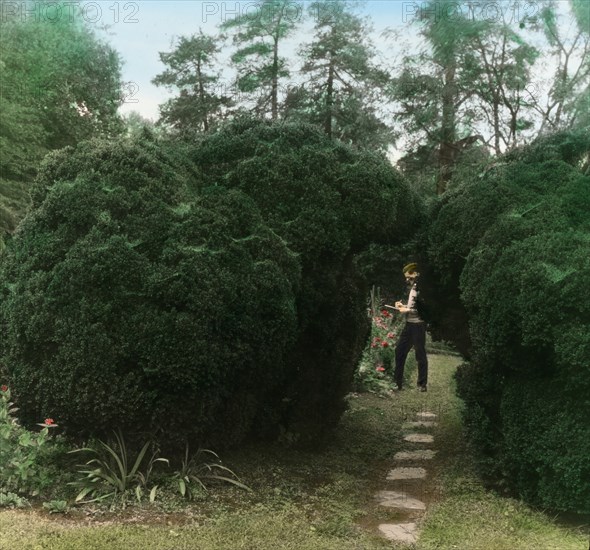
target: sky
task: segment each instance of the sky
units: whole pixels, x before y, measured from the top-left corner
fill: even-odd
[[[258,1],[160,0],[114,1],[80,2],[88,20],[110,27],[100,34],[120,53],[123,60],[123,79],[125,83],[125,102],[119,111],[123,114],[137,110],[143,117],[155,120],[158,116],[158,105],[173,95],[170,91],[152,84],[151,80],[166,68],[159,60],[159,52],[172,51],[174,42],[181,36],[189,36],[202,29],[204,33],[215,35],[221,23],[238,15],[258,9]],[[370,16],[373,22],[375,44],[385,56],[388,46],[380,34],[386,27],[399,28],[410,23],[403,21],[405,12],[411,12],[407,2],[400,0],[372,0],[365,3],[357,12],[361,15]],[[292,19],[301,23],[292,38],[285,43],[285,53],[297,63],[297,45],[311,39],[310,31],[314,19],[305,21],[297,4],[293,1]],[[224,86],[231,87],[231,73],[224,71],[222,80]],[[220,66],[228,66],[227,59],[220,55]],[[303,5],[306,10],[310,1],[303,1]]]
[[[123,62],[123,79],[125,83],[125,101],[119,110],[123,115],[135,110],[144,117],[155,121],[158,117],[158,105],[173,96],[173,92],[152,84],[151,80],[166,68],[159,60],[159,52],[171,51],[177,37],[193,35],[201,29],[207,34],[217,35],[221,23],[238,15],[256,11],[260,5],[260,0],[221,1],[217,0],[71,0],[82,12],[85,19],[97,27],[108,27],[98,33],[119,52]],[[370,18],[374,29],[371,38],[378,52],[378,62],[390,67],[397,58],[416,49],[418,44],[418,26],[414,21],[427,4],[421,0],[370,0],[362,3],[357,12]],[[516,26],[523,17],[537,14],[545,0],[457,0],[452,8],[463,15],[484,20],[498,18],[502,14]],[[297,49],[301,43],[310,42],[313,19],[304,19],[297,2],[293,1],[292,19],[301,22],[293,37],[285,45],[285,52],[292,61],[295,70],[298,62]],[[220,69],[225,68],[222,74],[222,85],[231,88],[232,73],[227,69],[230,47],[219,58]],[[386,38],[382,33],[387,29],[401,34],[398,39]],[[311,2],[304,0],[303,5],[306,11]],[[441,13],[436,15],[452,17],[453,13]],[[442,2],[435,2],[436,6],[442,6]]]

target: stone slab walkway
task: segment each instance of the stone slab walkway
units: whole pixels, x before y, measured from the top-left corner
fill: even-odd
[[[424,503],[418,499],[408,496],[405,491],[393,491],[383,490],[378,492],[375,496],[381,506],[396,508],[415,510],[425,510],[426,507]]]
[[[431,412],[426,412],[428,411],[424,412],[419,412],[417,413],[417,417],[423,419],[431,419],[431,420],[436,418],[436,414]]]
[[[428,477],[427,463],[436,456],[436,450],[427,449],[423,447],[434,443],[434,435],[425,433],[405,433],[403,440],[410,445],[420,445],[419,449],[411,448],[395,453],[393,460],[399,464],[388,472],[385,481],[387,486],[375,494],[375,499],[380,506],[395,510],[398,521],[394,523],[383,523],[378,526],[380,533],[388,539],[399,543],[412,544],[418,541],[419,533],[419,522],[426,508],[426,503],[417,498],[417,493],[425,494],[415,484]],[[436,414],[429,411],[422,411],[415,413],[418,420],[408,421],[403,424],[404,429],[426,428],[430,429],[436,426]],[[403,519],[399,520],[401,511]]]
[[[418,460],[429,460],[435,457],[436,451],[430,450],[418,450],[414,451],[401,451],[395,454],[394,457],[395,460],[411,460],[413,461]]]
[[[404,437],[405,442],[406,441],[420,443],[433,443],[434,439],[432,435],[428,434],[421,434],[415,433],[413,434],[409,434]]]
[[[379,529],[386,538],[393,540],[410,544],[417,542],[417,538],[416,534],[417,530],[416,523],[402,523],[398,524],[383,524],[379,525]]]
[[[389,481],[405,479],[405,480],[418,479],[424,479],[426,476],[426,469],[419,467],[399,467],[394,469],[389,472],[386,478]]]

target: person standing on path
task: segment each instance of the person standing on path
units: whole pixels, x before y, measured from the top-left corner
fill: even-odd
[[[428,367],[428,362],[425,348],[426,332],[426,324],[419,314],[417,308],[417,299],[419,292],[417,288],[417,279],[419,275],[417,263],[409,263],[403,267],[403,273],[409,288],[408,299],[406,305],[399,301],[395,303],[395,309],[406,315],[406,323],[400,335],[395,351],[395,363],[394,380],[398,390],[402,390],[405,362],[410,349],[414,347],[418,368],[418,389],[423,392],[427,391]]]

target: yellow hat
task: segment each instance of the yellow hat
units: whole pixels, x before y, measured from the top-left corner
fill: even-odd
[[[403,267],[403,273],[412,272],[416,272],[418,268],[418,264],[414,262],[408,264]]]

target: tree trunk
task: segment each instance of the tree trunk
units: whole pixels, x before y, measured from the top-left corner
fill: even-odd
[[[199,58],[197,61],[197,71],[199,90],[199,95],[202,105],[205,106],[205,93],[201,69],[201,61]],[[208,132],[209,126],[207,114],[207,110],[205,108],[203,116],[203,128],[204,132]]]
[[[276,35],[274,38],[273,51],[273,63],[272,80],[271,103],[271,116],[273,121],[278,120],[278,38]]]
[[[496,89],[494,89],[493,94],[493,103],[492,107],[493,111],[494,140],[494,148],[496,155],[501,155],[500,138],[500,117],[499,113],[500,105],[500,99]]]
[[[330,55],[329,69],[328,76],[327,86],[326,105],[326,114],[325,123],[324,127],[326,135],[330,138],[332,138],[332,128],[333,106],[333,96],[334,74],[334,64],[333,55]]]
[[[445,190],[450,179],[454,162],[455,122],[455,109],[454,102],[456,93],[455,86],[455,76],[456,68],[454,60],[445,68],[444,75],[444,84],[442,98],[442,119],[440,139],[439,158],[439,171],[437,185],[437,194],[442,194]]]

